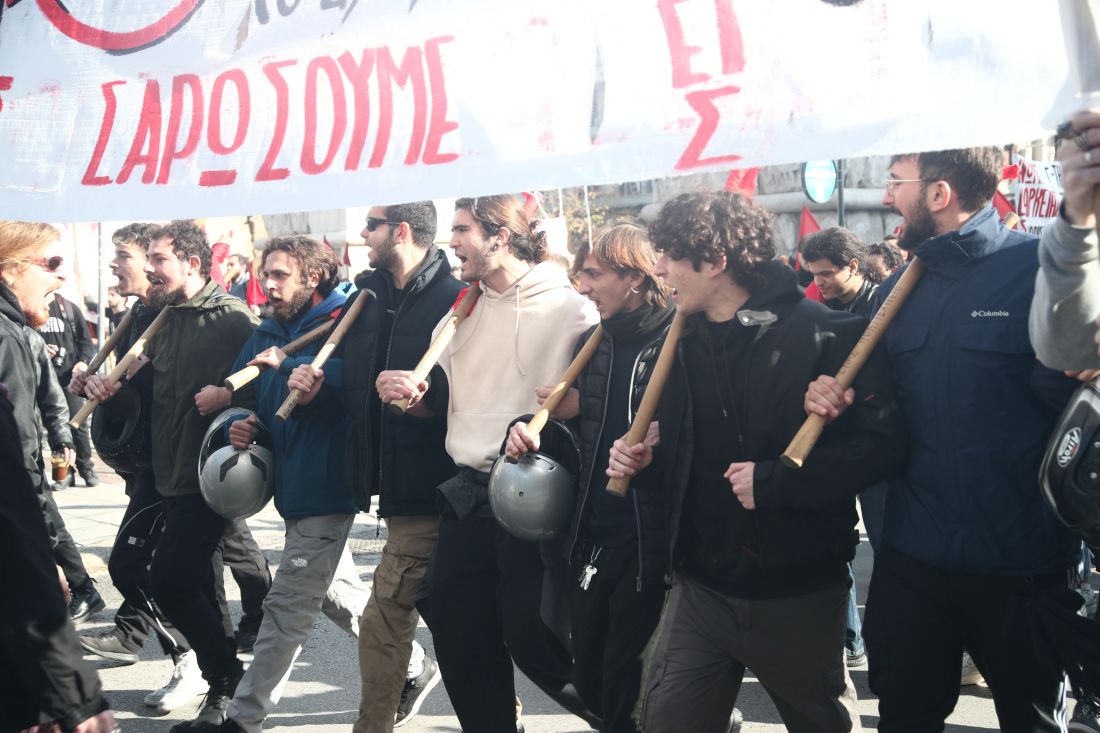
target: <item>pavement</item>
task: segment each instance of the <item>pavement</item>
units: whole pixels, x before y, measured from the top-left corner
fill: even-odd
[[[276,712],[266,721],[265,729],[292,733],[349,731],[357,713],[359,681],[355,641],[322,616],[300,655]],[[79,485],[54,494],[66,524],[81,549],[87,566],[107,604],[106,609],[78,627],[78,634],[108,629],[121,600],[107,573],[106,560],[127,501],[120,479],[97,461],[102,484],[92,489]],[[165,733],[177,722],[194,717],[202,697],[164,716],[143,705],[144,694],[165,684],[173,667],[152,638],[141,652],[138,664],[124,666],[89,654],[85,658],[95,665],[124,732]],[[528,733],[573,732],[591,730],[579,719],[564,712],[516,670],[517,692],[523,703],[523,721]],[[963,688],[955,710],[945,729],[949,733],[998,730],[992,699],[985,684]],[[741,733],[768,733],[785,730],[776,709],[757,680],[750,675],[745,678],[737,704],[746,719]],[[386,537],[386,527],[372,514],[360,514],[353,527],[350,544],[359,574],[369,584]],[[461,731],[442,684],[437,686],[424,702],[418,715],[399,730],[409,733]],[[247,521],[274,572],[281,559],[284,523],[271,505]],[[862,727],[869,730],[877,728],[877,702],[867,687],[866,665],[851,671],[857,689]],[[864,535],[855,564],[861,611],[871,570],[872,555]],[[227,574],[227,596],[236,619],[240,614],[239,591]],[[434,658],[430,632],[421,624],[416,638]],[[252,656],[243,654],[246,664]]]

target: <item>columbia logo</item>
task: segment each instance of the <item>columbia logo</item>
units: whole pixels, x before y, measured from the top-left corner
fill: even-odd
[[[972,318],[989,317],[1008,317],[1010,316],[1009,312],[1002,310],[975,310],[970,313]]]

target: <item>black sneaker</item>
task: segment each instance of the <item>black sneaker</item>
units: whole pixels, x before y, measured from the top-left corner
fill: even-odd
[[[235,632],[236,648],[237,653],[252,653],[254,648],[258,633],[258,629],[250,629],[240,628]]]
[[[1100,697],[1088,695],[1078,700],[1075,707],[1073,716],[1068,725],[1068,730],[1072,733],[1100,733]]]
[[[96,487],[101,481],[93,469],[89,469],[81,473],[81,476],[84,482],[87,487]]]
[[[51,490],[55,492],[61,491],[74,485],[75,481],[73,474],[69,473],[63,481],[55,481],[51,483]]]
[[[170,733],[213,733],[220,730],[228,722],[227,711],[237,686],[243,676],[243,667],[239,660],[234,659],[232,670],[227,676],[219,677],[212,681],[208,692],[194,720],[179,723],[170,729]]]
[[[70,590],[71,598],[69,606],[70,618],[74,624],[89,620],[92,616],[105,608],[105,604],[102,598],[94,586],[94,581],[90,577],[83,585]]]
[[[402,726],[416,715],[428,693],[439,683],[441,676],[437,663],[429,657],[425,655],[424,668],[421,674],[414,679],[407,679],[403,688],[394,724],[395,728]]]
[[[79,641],[84,650],[109,660],[115,661],[127,665],[136,663],[139,659],[137,652],[126,647],[118,636],[114,628],[113,628],[107,631],[92,635],[82,635],[78,636]]]

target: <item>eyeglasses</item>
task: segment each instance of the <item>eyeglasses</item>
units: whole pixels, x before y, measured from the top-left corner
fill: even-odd
[[[57,272],[61,267],[64,261],[63,257],[59,255],[54,256],[28,259],[22,261],[31,264],[35,264],[47,271],[53,273]]]
[[[884,183],[887,193],[893,194],[901,184],[913,182],[934,182],[935,179],[925,179],[921,178],[917,179],[900,179],[886,178]]]
[[[372,232],[380,226],[384,224],[395,225],[399,225],[401,221],[388,220],[380,218],[368,217],[366,220],[366,228],[368,232]]]

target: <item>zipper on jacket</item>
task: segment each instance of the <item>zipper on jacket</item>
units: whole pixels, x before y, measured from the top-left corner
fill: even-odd
[[[590,465],[588,475],[581,498],[580,517],[577,534],[573,538],[569,551],[568,557],[572,558],[576,548],[578,539],[585,520],[585,512],[595,465],[595,456]],[[595,448],[597,451],[606,423],[608,400],[607,388],[605,386],[603,404],[599,428],[595,437]],[[614,363],[614,346],[613,339],[609,338],[610,350],[608,374],[607,380],[609,386]],[[628,399],[628,412],[629,410],[629,397]]]
[[[383,370],[388,369],[392,346],[392,341],[400,314],[406,301],[412,294],[412,289],[404,296],[394,313],[393,319],[387,335],[386,352],[383,364]],[[381,500],[383,488],[383,470],[382,449],[384,445],[384,440],[386,417],[384,408],[379,423],[378,445],[379,449],[378,470],[378,482],[379,510],[381,506]],[[373,367],[370,373],[374,373]],[[410,285],[412,281],[405,285]]]

